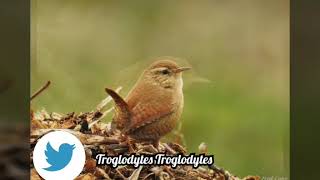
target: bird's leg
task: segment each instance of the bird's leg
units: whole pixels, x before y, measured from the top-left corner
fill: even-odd
[[[126,144],[127,143],[128,144],[129,152],[131,153],[135,152],[134,148],[133,147],[133,142],[128,136]]]
[[[134,143],[132,139],[128,136],[123,134],[121,134],[121,138],[122,137],[124,142],[128,147],[129,153],[133,153],[134,152],[133,143]]]
[[[159,146],[160,142],[160,139],[155,139],[157,140],[152,141],[152,145],[160,152]]]

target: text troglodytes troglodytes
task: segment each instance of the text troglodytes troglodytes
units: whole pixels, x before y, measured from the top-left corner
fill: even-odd
[[[115,114],[111,123],[124,134],[139,141],[147,141],[151,142],[157,146],[160,138],[174,129],[181,115],[184,103],[182,87],[183,88],[182,72],[191,68],[189,67],[179,67],[174,61],[165,59],[167,60],[159,60],[151,64],[142,74],[139,79],[131,90],[126,98],[122,99],[117,93],[110,89],[106,88],[107,93],[112,97],[115,102]]]

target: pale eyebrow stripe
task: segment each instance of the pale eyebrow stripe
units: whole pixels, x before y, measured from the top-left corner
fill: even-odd
[[[163,67],[158,67],[160,68],[156,68],[151,70],[152,72],[165,70],[169,68]]]

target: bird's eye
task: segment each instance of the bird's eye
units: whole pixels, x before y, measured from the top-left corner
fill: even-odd
[[[165,69],[160,72],[165,75],[166,75],[170,73],[171,72],[167,69]]]

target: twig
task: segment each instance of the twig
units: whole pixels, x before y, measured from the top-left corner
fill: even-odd
[[[89,127],[89,129],[100,120],[104,118],[107,114],[111,112],[114,108],[113,107],[109,109],[104,112],[103,113],[101,117],[99,118],[98,118],[92,122],[90,123],[88,127]]]
[[[112,101],[111,95],[110,97],[109,95],[97,105],[96,110],[100,112],[101,112],[106,105],[110,102]],[[114,108],[113,107],[109,109],[104,112],[103,112],[102,116],[98,118],[90,123],[89,124],[89,129],[95,124],[105,117],[107,114],[111,112]],[[121,91],[122,87],[120,86],[115,90],[118,94]]]
[[[50,81],[47,81],[47,83],[39,89],[31,96],[30,101],[31,101],[40,94],[42,93],[40,92],[42,92],[46,89],[48,88],[51,83]]]
[[[170,147],[170,146],[165,143],[163,143],[164,148],[165,146],[165,151],[166,149],[169,153],[175,155],[173,154],[177,154],[177,152]]]
[[[138,180],[140,173],[143,167],[144,166],[141,166],[137,169],[136,169],[128,179],[129,180]]]
[[[118,168],[117,167],[116,171],[120,176],[122,179],[127,180],[129,178],[127,178],[120,172]]]
[[[96,169],[96,173],[97,173],[104,178],[108,180],[112,180],[111,179],[107,173],[102,169],[98,167]]]
[[[217,172],[220,172],[224,176],[226,180],[229,180],[232,175],[227,171],[222,168],[220,168],[217,166],[213,164],[214,165],[209,166],[209,168]]]
[[[98,135],[84,134],[78,131],[76,131],[69,129],[37,129],[31,132],[31,138],[36,138],[33,142],[32,140],[31,143],[34,143],[37,138],[38,137],[53,131],[58,130],[58,131],[60,130],[68,132],[76,136],[84,145],[97,144],[106,144],[119,143],[119,140],[114,138],[103,136]]]
[[[145,180],[150,176],[155,174],[152,172],[148,174],[142,179]]]

